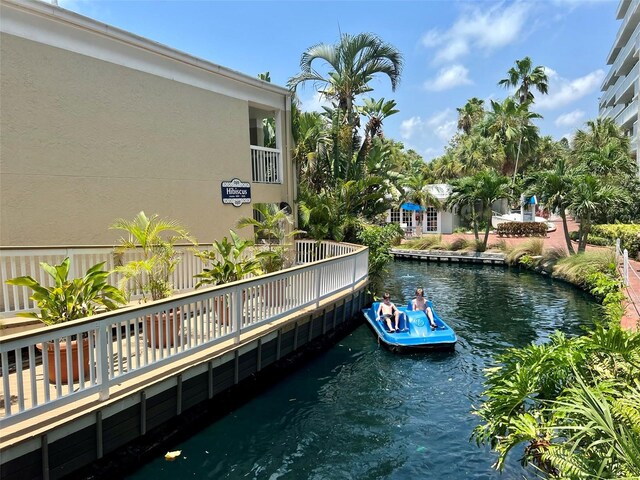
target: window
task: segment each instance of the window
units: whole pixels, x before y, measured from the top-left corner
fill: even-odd
[[[390,222],[393,223],[399,224],[400,222],[400,210],[396,208],[392,208],[390,212]]]
[[[438,212],[434,207],[430,206],[426,208],[425,215],[425,232],[437,232],[438,230],[437,218]]]
[[[413,226],[413,211],[403,210],[402,211],[402,223],[407,225],[407,227],[409,227]]]

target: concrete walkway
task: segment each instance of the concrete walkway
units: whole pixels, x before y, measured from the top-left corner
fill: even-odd
[[[621,327],[628,329],[636,330],[640,329],[640,262],[634,260],[630,260],[629,271],[629,278],[630,286],[624,289],[627,299],[625,306],[625,314],[621,321]],[[548,233],[543,239],[545,248],[561,248],[565,251],[568,251],[562,225],[561,218],[551,220],[557,225],[556,231]],[[504,240],[508,246],[514,246],[529,240],[531,237],[526,238],[522,237],[500,237],[496,234],[490,232],[488,242],[488,246],[490,246]],[[443,241],[450,242],[458,238],[465,238],[469,240],[474,240],[473,234],[447,234],[442,236]],[[568,218],[568,228],[569,232],[578,230],[579,224],[571,218]],[[604,247],[588,246],[587,249],[595,249]],[[575,251],[577,249],[577,242],[572,242]],[[484,239],[484,232],[480,232],[480,239]],[[622,270],[621,262],[618,269]]]

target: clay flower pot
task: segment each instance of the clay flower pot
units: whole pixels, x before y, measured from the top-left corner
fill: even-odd
[[[168,346],[173,346],[177,344],[177,340],[180,336],[181,322],[181,309],[172,309],[167,312],[157,313],[146,316],[147,340],[148,346],[158,348],[164,348]],[[160,334],[160,330],[162,333],[162,345],[159,344]],[[169,336],[167,333],[167,321],[169,324]],[[177,335],[177,339],[174,335],[174,329]],[[153,338],[152,335],[152,328],[153,330]]]
[[[68,383],[67,357],[68,353],[67,345],[66,341],[59,341],[60,359],[60,383],[64,384]],[[56,374],[54,342],[45,342],[48,358],[48,377],[49,383],[55,384],[57,379]],[[79,365],[78,341],[74,339],[71,343],[71,350],[72,378],[73,382],[78,382],[80,378]],[[89,343],[88,338],[81,339],[83,359],[83,370],[85,379],[89,378],[90,373],[89,368]],[[37,348],[41,351],[45,350],[43,344],[37,344]]]

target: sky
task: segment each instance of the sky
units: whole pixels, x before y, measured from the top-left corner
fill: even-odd
[[[378,76],[369,84],[375,89],[368,96],[395,100],[400,112],[384,120],[384,135],[399,141],[421,154],[427,162],[440,155],[456,130],[457,109],[474,96],[486,101],[503,99],[512,92],[497,85],[519,58],[529,56],[535,65],[543,65],[549,78],[549,95],[543,96],[535,92],[536,102],[532,109],[545,117],[537,122],[542,135],[550,135],[557,140],[565,136],[569,137],[587,121],[597,116],[601,84],[609,69],[606,60],[621,21],[615,20],[618,0],[436,1],[303,1],[202,1],[57,0],[60,6],[182,51],[252,76],[269,70],[273,84],[285,86],[289,78],[298,73],[301,54],[309,47],[319,43],[336,44],[341,33],[374,33],[398,49],[405,60],[399,87],[393,92],[387,77]],[[320,110],[322,101],[310,83],[297,91],[303,110]],[[323,64],[313,65],[323,72],[328,71]]]

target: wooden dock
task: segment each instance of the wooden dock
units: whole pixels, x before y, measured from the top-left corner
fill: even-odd
[[[458,251],[428,250],[413,250],[407,249],[395,248],[390,251],[395,258],[402,258],[426,261],[456,263],[468,263],[483,264],[506,265],[506,256],[504,253],[484,252]]]

